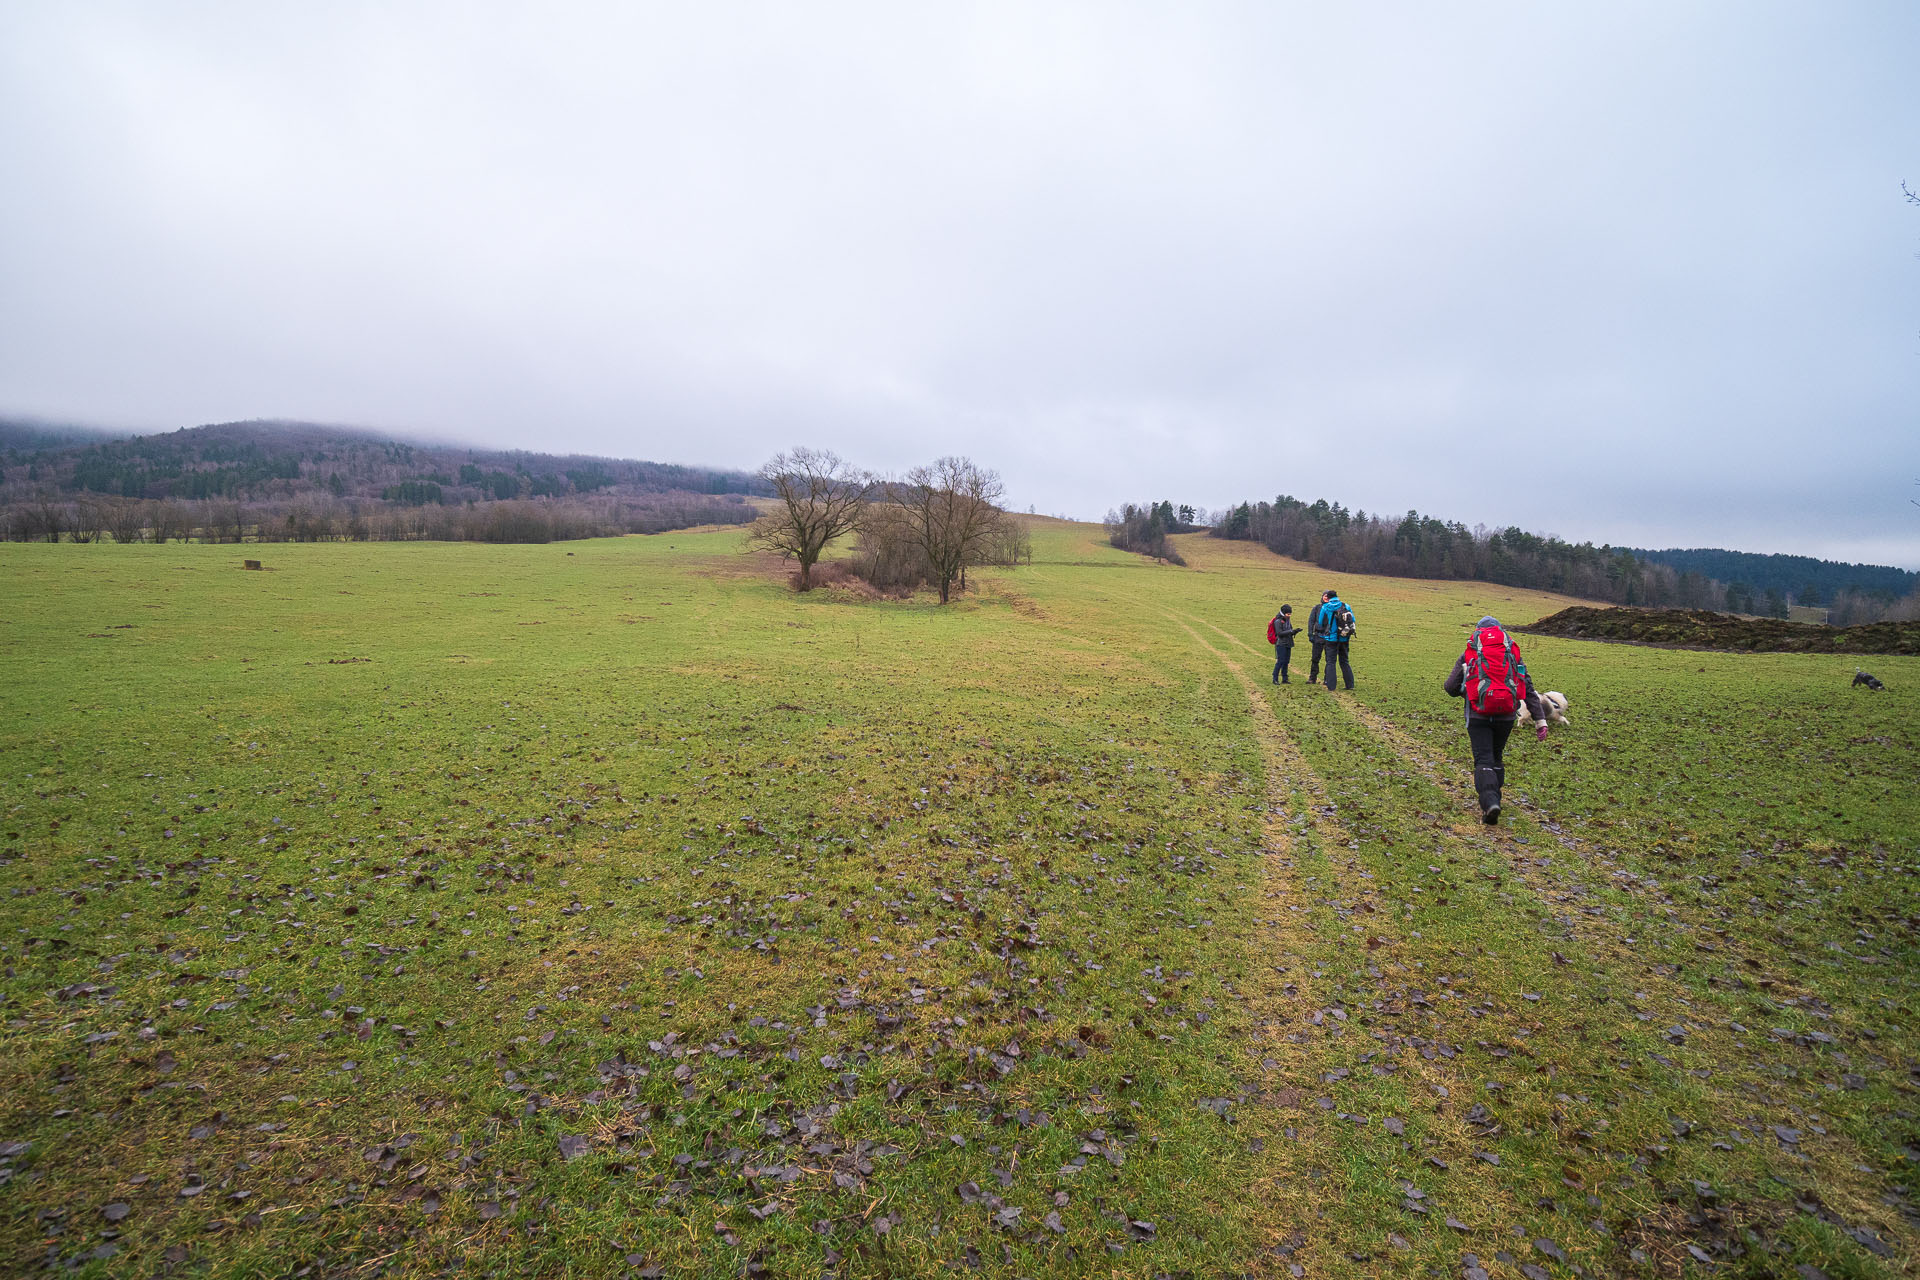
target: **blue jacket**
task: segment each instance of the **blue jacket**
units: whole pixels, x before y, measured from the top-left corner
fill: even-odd
[[[1338,635],[1336,619],[1340,610],[1349,607],[1336,595],[1321,606],[1318,626],[1315,635],[1325,643],[1337,642],[1342,638]]]

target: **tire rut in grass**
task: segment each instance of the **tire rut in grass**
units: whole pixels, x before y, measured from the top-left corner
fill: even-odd
[[[1542,856],[1530,848],[1530,843],[1509,829],[1483,826],[1477,819],[1478,801],[1462,777],[1432,757],[1424,746],[1373,709],[1352,700],[1336,700],[1336,705],[1387,745],[1398,759],[1412,765],[1425,780],[1449,798],[1457,812],[1476,816],[1453,821],[1445,827],[1459,840],[1500,850],[1517,875],[1542,902],[1566,908],[1560,919],[1572,932],[1619,941],[1632,935],[1602,927],[1610,923],[1602,906],[1580,900],[1596,896],[1618,896],[1622,910],[1634,910],[1644,923],[1664,932],[1712,933],[1718,941],[1709,944],[1691,937],[1693,947],[1704,953],[1724,952],[1728,961],[1739,961],[1764,976],[1781,995],[1804,996],[1807,992],[1786,975],[1733,940],[1730,931],[1681,911],[1655,880],[1638,875],[1579,838],[1565,833],[1563,826],[1525,794],[1511,792],[1508,806],[1526,812],[1567,851],[1596,871],[1592,878],[1581,876],[1575,867]],[[1255,653],[1246,643],[1215,626],[1214,630]],[[1655,919],[1654,911],[1665,912],[1666,919]]]
[[[1611,879],[1598,892],[1615,910],[1597,904],[1580,865],[1537,856],[1517,834],[1446,822],[1440,814],[1400,812],[1415,807],[1395,787],[1434,791],[1466,804],[1462,790],[1447,784],[1436,765],[1379,716],[1338,699],[1282,702],[1290,719],[1308,730],[1351,718],[1367,731],[1336,758],[1390,767],[1343,769],[1343,785],[1370,787],[1372,792],[1340,792],[1359,825],[1351,830],[1336,819],[1327,783],[1307,765],[1305,740],[1296,746],[1246,672],[1217,647],[1199,641],[1237,674],[1257,708],[1254,721],[1285,763],[1275,770],[1312,795],[1302,857],[1292,870],[1296,893],[1309,858],[1359,846],[1352,833],[1379,835],[1386,845],[1432,842],[1428,856],[1489,880],[1500,893],[1481,892],[1478,903],[1493,954],[1482,948],[1480,987],[1503,996],[1472,1004],[1474,1046],[1492,1061],[1483,1068],[1507,1079],[1487,1081],[1530,1111],[1521,1143],[1496,1148],[1514,1172],[1497,1175],[1509,1205],[1535,1200],[1554,1207],[1549,1219],[1529,1210],[1489,1215],[1508,1229],[1521,1217],[1600,1265],[1681,1266],[1699,1249],[1719,1260],[1743,1250],[1739,1225],[1793,1217],[1762,1168],[1776,1162],[1798,1183],[1812,1176],[1833,1203],[1810,1211],[1823,1223],[1871,1223],[1886,1240],[1907,1235],[1876,1193],[1883,1188],[1858,1178],[1860,1150],[1843,1134],[1801,1135],[1779,1162],[1751,1156],[1722,1141],[1703,1151],[1715,1129],[1763,1135],[1798,1131],[1802,1122],[1776,1091],[1811,1054],[1812,1048],[1741,1035],[1695,1008],[1702,994],[1679,979],[1680,965],[1662,964],[1620,919],[1650,905],[1633,899]],[[1384,928],[1370,915],[1372,957],[1459,965],[1459,951],[1412,932]],[[1321,856],[1342,896],[1362,900],[1353,890],[1369,864],[1391,885],[1407,868],[1362,853],[1344,860],[1345,872]],[[1598,1212],[1577,1244],[1563,1222],[1560,1183],[1583,1190]],[[1724,1179],[1769,1202],[1720,1205],[1711,1187]],[[1689,1181],[1704,1200],[1689,1212],[1675,1206],[1672,1189]],[[1400,827],[1386,840],[1369,809],[1385,808]],[[1607,994],[1610,986],[1625,984],[1644,1009]],[[1506,1074],[1532,1066],[1546,1084]],[[1322,1044],[1315,1067],[1330,1062],[1335,1046]],[[1823,1104],[1811,1090],[1799,1100],[1809,1111]],[[1408,902],[1418,901],[1419,887],[1402,886]],[[1658,1019],[1647,1008],[1687,1013]],[[1451,878],[1428,865],[1440,888]],[[1631,1157],[1633,1173],[1620,1175],[1619,1163]],[[1524,918],[1541,912],[1545,914],[1541,927]],[[1622,1256],[1626,1239],[1638,1256]],[[1394,762],[1414,764],[1411,777]]]
[[[1259,1062],[1264,1104],[1252,1118],[1257,1132],[1250,1140],[1268,1149],[1270,1172],[1248,1189],[1258,1201],[1273,1207],[1259,1261],[1263,1267],[1276,1268],[1305,1249],[1313,1208],[1303,1190],[1310,1181],[1311,1163],[1307,1149],[1313,1126],[1307,1082],[1317,1077],[1311,1049],[1300,1034],[1282,1031],[1303,1015],[1305,1009],[1316,1008],[1315,981],[1304,955],[1318,948],[1301,903],[1306,896],[1294,876],[1300,844],[1310,837],[1290,821],[1291,813],[1313,814],[1313,805],[1300,803],[1306,771],[1290,756],[1277,725],[1240,670],[1180,617],[1168,615],[1247,689],[1252,730],[1262,750],[1267,777],[1262,878],[1257,890],[1257,906],[1272,913],[1256,922],[1272,953],[1249,962],[1248,995],[1258,1037],[1248,1051]],[[1317,820],[1307,815],[1303,825],[1317,827]]]
[[[1608,917],[1576,901],[1593,896],[1595,889],[1615,895],[1645,923],[1664,932],[1689,934],[1692,947],[1703,953],[1724,952],[1726,960],[1742,962],[1756,971],[1772,967],[1731,937],[1731,932],[1683,910],[1661,891],[1657,881],[1631,871],[1576,836],[1566,834],[1562,825],[1527,795],[1514,792],[1507,807],[1520,809],[1593,873],[1590,877],[1531,850],[1530,843],[1507,828],[1485,827],[1472,818],[1456,820],[1451,830],[1464,841],[1481,841],[1505,853],[1516,874],[1528,882],[1542,900],[1569,907],[1568,916],[1578,911],[1591,931],[1602,932]],[[1478,801],[1463,779],[1431,757],[1423,746],[1380,714],[1360,703],[1342,702],[1341,707],[1455,802],[1461,813],[1477,813]],[[1766,974],[1785,994],[1807,994],[1782,973]],[[1704,944],[1697,935],[1711,932],[1718,941]],[[1655,912],[1665,912],[1666,919],[1655,919]],[[1626,937],[1617,928],[1611,931],[1617,937]]]
[[[1577,837],[1565,834],[1559,823],[1528,797],[1515,793],[1514,802],[1561,845],[1575,860],[1556,860],[1534,851],[1528,839],[1507,828],[1487,828],[1472,819],[1454,822],[1449,829],[1460,841],[1500,850],[1513,870],[1540,902],[1559,908],[1554,920],[1587,947],[1625,961],[1644,960],[1651,951],[1637,940],[1650,931],[1665,938],[1668,950],[1696,950],[1737,976],[1741,966],[1766,983],[1776,999],[1803,999],[1813,993],[1779,968],[1775,961],[1673,901],[1653,878],[1640,876]],[[1412,738],[1375,711],[1359,703],[1342,701],[1339,708],[1388,745],[1397,757],[1414,765],[1430,784],[1453,799],[1460,811],[1477,811],[1477,801],[1462,779],[1454,777]],[[1711,933],[1717,941],[1705,943],[1699,935]],[[1606,910],[1607,899],[1614,899],[1615,912]]]
[[[1234,676],[1247,694],[1250,718],[1269,768],[1268,855],[1262,898],[1276,913],[1265,925],[1284,964],[1251,966],[1263,979],[1254,993],[1263,1033],[1256,1047],[1273,1107],[1267,1121],[1284,1153],[1273,1179],[1253,1190],[1269,1203],[1286,1208],[1274,1221],[1274,1263],[1290,1274],[1393,1264],[1410,1266],[1428,1250],[1409,1241],[1435,1213],[1425,1189],[1455,1167],[1496,1165],[1481,1148],[1500,1128],[1481,1105],[1455,1108],[1447,1101],[1470,1084],[1454,1065],[1461,1052],[1436,1016],[1422,1034],[1402,1034],[1391,1020],[1415,1009],[1436,1010],[1423,989],[1388,990],[1424,951],[1376,902],[1380,896],[1355,863],[1335,853],[1356,843],[1341,823],[1324,783],[1282,728],[1256,685],[1230,657],[1204,639],[1183,617],[1175,620]],[[1445,1213],[1441,1251],[1451,1253],[1461,1235],[1518,1215],[1504,1190],[1481,1179],[1473,1194],[1458,1196],[1460,1217]],[[1331,978],[1343,966],[1379,985],[1373,1014],[1342,997]],[[1333,905],[1349,901],[1369,921],[1363,928]],[[1377,1014],[1385,1015],[1388,1030],[1366,1029]],[[1346,1207],[1349,1216],[1328,1218],[1329,1203]],[[1332,889],[1324,904],[1311,900]]]
[[[1454,835],[1503,851],[1512,870],[1540,902],[1564,908],[1554,918],[1598,968],[1595,977],[1628,979],[1664,1008],[1691,1007],[1703,994],[1680,977],[1687,965],[1720,966],[1720,990],[1744,989],[1748,977],[1764,983],[1774,1001],[1823,1003],[1815,991],[1788,976],[1776,960],[1674,903],[1653,879],[1639,876],[1559,828],[1538,805],[1521,796],[1521,807],[1575,857],[1573,865],[1534,853],[1525,839],[1511,831],[1455,824]],[[1693,1058],[1710,1063],[1719,1079],[1713,1086],[1722,1113],[1753,1112],[1754,1076],[1766,1079],[1760,1131],[1800,1131],[1806,1111],[1819,1112],[1828,1105],[1815,1087],[1791,1088],[1817,1045],[1875,1057],[1874,1041],[1841,1006],[1826,1023],[1832,1030],[1799,1035],[1763,1034],[1741,1027],[1737,1019],[1685,1018],[1673,1024],[1668,1039],[1694,1051]],[[1873,1154],[1839,1127],[1816,1139],[1788,1143],[1818,1171],[1820,1182],[1854,1221],[1879,1218],[1883,1234],[1912,1241],[1918,1233],[1912,1215],[1886,1215],[1885,1185],[1871,1176]],[[1371,708],[1343,701],[1340,707],[1420,770],[1434,786],[1455,796],[1463,808],[1478,806],[1463,782],[1451,781],[1411,738]],[[1658,962],[1647,935],[1663,938],[1662,952],[1688,958]],[[1613,913],[1592,905],[1595,898],[1617,900]],[[1598,890],[1589,882],[1596,867],[1603,873]],[[1791,1101],[1771,1096],[1774,1091],[1800,1095]],[[1711,932],[1717,941],[1704,943],[1699,935]]]

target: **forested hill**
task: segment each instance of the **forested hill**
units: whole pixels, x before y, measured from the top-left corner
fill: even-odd
[[[1895,568],[1838,564],[1804,557],[1709,550],[1646,552],[1606,545],[1574,544],[1511,527],[1490,531],[1409,511],[1403,518],[1350,510],[1324,499],[1311,503],[1283,494],[1271,502],[1244,503],[1215,514],[1212,536],[1259,541],[1278,553],[1343,571],[1419,578],[1472,579],[1558,592],[1589,599],[1643,607],[1697,609],[1786,617],[1792,603],[1829,606],[1834,626],[1920,617],[1919,575]],[[1128,547],[1152,535],[1154,521],[1166,525],[1171,505],[1137,509],[1148,518],[1140,536],[1109,520],[1116,546]]]
[[[765,492],[764,483],[749,473],[594,456],[489,450],[456,445],[401,442],[363,431],[305,423],[252,421],[187,428],[168,433],[110,439],[28,423],[0,423],[0,502],[18,502],[53,490],[67,496],[186,500],[221,499],[245,502],[276,500],[367,501],[419,505],[540,497],[629,496],[672,492],[715,495]]]
[[[1682,573],[1691,571],[1728,584],[1743,584],[1760,596],[1772,590],[1803,604],[1830,605],[1841,592],[1895,599],[1911,594],[1920,584],[1920,574],[1895,567],[1844,563],[1786,554],[1761,554],[1709,548],[1634,550],[1630,553],[1644,561],[1667,565]]]

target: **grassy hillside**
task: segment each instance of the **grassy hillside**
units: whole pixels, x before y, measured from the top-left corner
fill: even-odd
[[[1887,693],[1852,695],[1845,657],[1705,654],[1529,638],[1532,670],[1571,698],[1573,726],[1510,753],[1511,826],[1476,822],[1459,715],[1437,686],[1481,611],[1521,624],[1571,602],[1483,584],[1348,578],[1198,535],[1178,539],[1187,570],[1102,547],[1098,528],[1036,521],[1032,567],[983,573],[984,590],[949,608],[792,593],[728,531],[541,546],[282,544],[254,574],[223,546],[0,544],[0,793],[6,1019],[0,1073],[0,1259],[96,1274],[374,1274],[1021,1275],[1784,1274],[1899,1276],[1913,1266],[1916,849],[1916,659],[1876,659]],[[1335,584],[1359,615],[1354,694],[1271,684],[1265,620],[1285,600],[1300,613]]]

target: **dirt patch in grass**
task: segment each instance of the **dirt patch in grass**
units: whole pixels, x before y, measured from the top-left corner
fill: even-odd
[[[1920,622],[1884,622],[1837,628],[1695,610],[1662,610],[1574,606],[1516,629],[1533,634],[1681,648],[1762,652],[1795,652],[1861,654],[1920,654]]]
[[[681,570],[692,575],[718,582],[749,580],[779,581],[790,568],[790,559],[768,552],[728,549],[715,553],[697,544],[686,549],[671,547],[677,558],[676,563]]]

